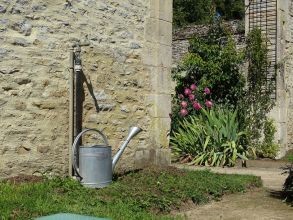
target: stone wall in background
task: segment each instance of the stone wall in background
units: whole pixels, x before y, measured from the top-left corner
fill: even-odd
[[[79,40],[90,42],[90,46],[82,48],[82,58],[85,76],[88,83],[84,83],[83,126],[100,129],[107,135],[114,152],[127,134],[129,126],[136,125],[142,127],[144,131],[131,142],[119,163],[121,169],[133,168],[135,164],[143,165],[142,158],[158,164],[158,157],[161,161],[170,162],[164,149],[168,146],[169,115],[170,109],[170,91],[169,87],[171,62],[172,16],[172,0],[67,0],[0,0],[0,144],[0,178],[20,174],[67,174],[69,166],[68,125],[69,51],[71,44]]]
[[[206,36],[209,28],[208,25],[190,25],[185,27],[176,29],[173,30],[173,38],[172,43],[173,53],[172,55],[173,59],[173,63],[176,64],[181,60],[188,51],[189,45],[189,40],[194,36]],[[245,45],[245,31],[244,22],[235,20],[235,21],[226,22],[226,25],[230,27],[238,48],[243,48]]]

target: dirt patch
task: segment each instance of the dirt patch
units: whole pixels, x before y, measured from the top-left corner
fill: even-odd
[[[283,170],[279,168],[287,162],[282,161],[263,160],[256,160],[249,163],[247,168],[238,167],[230,168],[208,168],[213,172],[231,174],[247,174],[260,176],[263,182],[264,188],[251,190],[245,193],[239,193],[227,195],[224,195],[222,199],[218,202],[214,201],[205,205],[195,206],[189,210],[174,213],[174,215],[178,214],[185,217],[185,219],[194,220],[192,219],[201,220],[247,220],[253,219],[262,220],[291,220],[293,215],[293,208],[284,202],[281,195],[281,191],[287,175],[283,175]],[[196,170],[208,169],[206,168],[177,165],[177,167]]]
[[[269,191],[262,189],[258,189],[245,193],[241,193],[226,195],[218,202],[214,201],[208,204],[194,207],[193,209],[189,211],[181,212],[180,215],[185,217],[185,219],[193,220],[216,220],[220,219],[229,220],[249,220],[253,219],[264,220],[273,220],[278,219],[287,220],[291,220],[293,215],[293,208],[286,204],[282,202],[282,200],[274,195]]]
[[[3,180],[3,182],[6,182],[11,184],[15,184],[18,185],[16,184],[27,183],[36,183],[44,181],[44,178],[40,176],[26,175],[21,175],[17,176],[11,177],[8,178]]]

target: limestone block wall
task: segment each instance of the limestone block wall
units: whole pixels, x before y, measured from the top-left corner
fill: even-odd
[[[284,120],[282,121],[285,126],[281,130],[281,134],[284,138],[284,145],[280,152],[280,156],[285,155],[288,150],[293,149],[293,128],[292,124],[293,116],[293,55],[293,2],[289,0],[283,1],[278,0],[278,15],[279,43],[280,47],[279,51],[279,62],[280,66],[279,75],[279,81],[278,85],[279,89],[279,94],[282,98],[280,101],[281,114],[285,115]]]
[[[188,52],[189,45],[190,47],[189,40],[194,36],[205,36],[208,34],[209,26],[207,25],[190,25],[185,27],[179,28],[173,30],[173,36],[172,45],[173,51],[172,56],[173,60],[173,64],[177,64]],[[233,33],[234,39],[235,39],[237,48],[243,48],[245,45],[245,36],[244,32],[243,21],[239,20],[233,20],[235,21],[231,21],[224,23],[227,25],[231,28],[231,32]]]
[[[130,126],[135,125],[142,127],[144,131],[132,141],[119,163],[120,168],[125,169],[144,164],[143,159],[156,163],[160,161],[169,162],[168,157],[162,157],[168,146],[168,139],[170,103],[169,87],[171,62],[172,14],[172,0],[69,0],[65,1],[55,0],[0,0],[0,152],[0,178],[14,175],[39,173],[48,174],[67,174],[69,166],[68,125],[69,53],[70,45],[78,40],[90,42],[90,46],[82,48],[82,59],[84,73],[87,83],[84,83],[83,126],[100,129],[106,134],[115,152],[126,135]]]

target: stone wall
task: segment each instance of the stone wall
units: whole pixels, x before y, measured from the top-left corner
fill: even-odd
[[[287,121],[288,127],[287,134],[288,132],[287,147],[288,148],[284,150],[288,150],[293,149],[293,124],[291,123],[293,120],[293,2],[291,1],[289,6],[288,9],[288,17],[289,21],[287,21],[286,26],[287,24],[286,30],[290,30],[286,38],[287,38],[286,43],[287,41],[286,54],[287,59],[286,57],[287,62],[286,69],[286,77],[285,81],[287,82],[287,87],[286,89],[288,94],[286,95],[290,98],[287,104],[288,112],[288,117]]]
[[[188,51],[189,45],[189,40],[194,36],[206,36],[209,28],[208,25],[190,25],[185,27],[173,30],[173,39],[172,43],[173,53],[172,55],[173,59],[173,63],[176,64],[181,60]],[[244,26],[243,21],[239,21],[235,20],[236,21],[230,21],[225,23],[230,27],[237,45],[237,48],[243,48],[245,45],[245,39]]]
[[[276,109],[278,114],[272,115],[279,119],[279,129],[278,138],[282,147],[279,156],[280,157],[284,156],[288,150],[293,149],[293,128],[292,124],[293,114],[293,79],[292,75],[293,61],[293,28],[292,24],[293,20],[293,2],[289,0],[278,0],[278,13],[277,17],[278,23],[277,22],[278,36],[278,62],[280,67],[278,71],[278,77],[277,79],[278,87],[277,91],[278,97]]]
[[[90,46],[82,48],[83,71],[87,81],[84,85],[83,118],[83,127],[100,128],[107,136],[114,152],[127,134],[129,126],[136,125],[142,127],[143,131],[130,144],[119,163],[120,168],[127,169],[137,164],[141,166],[144,159],[159,164],[156,158],[160,158],[168,145],[168,139],[170,103],[169,87],[171,62],[172,0],[69,0],[65,1],[55,0],[0,0],[0,144],[0,178],[18,174],[67,174],[69,166],[68,123],[69,56],[70,45],[78,40],[90,42]],[[162,161],[169,162],[168,157],[163,157]],[[149,152],[155,152],[151,157]]]

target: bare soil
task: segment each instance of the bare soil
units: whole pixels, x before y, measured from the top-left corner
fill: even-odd
[[[30,183],[34,183],[41,182],[45,179],[44,178],[40,176],[28,175],[18,175],[20,176],[16,176],[8,178],[4,180],[3,181],[3,182],[7,182],[13,184]]]
[[[204,205],[190,207],[190,204],[186,204],[191,208],[187,211],[182,211],[178,213],[173,213],[184,217],[189,220],[219,220],[217,219],[226,220],[293,220],[293,207],[285,203],[281,195],[282,188],[287,175],[283,175],[283,169],[279,169],[287,163],[282,161],[275,161],[271,160],[267,161],[263,160],[264,161],[252,161],[249,163],[247,168],[238,167],[232,168],[208,168],[213,172],[233,174],[248,174],[260,176],[263,182],[263,188],[241,193],[226,195],[219,201],[214,201]],[[208,169],[205,167],[193,167],[182,165],[176,165],[176,167],[188,169],[193,169],[197,170],[204,169]]]
[[[208,204],[201,206],[195,207],[192,209],[179,214],[185,217],[185,219],[196,220],[236,220],[282,220],[293,220],[293,208],[288,205],[282,201],[278,194],[272,193],[264,189],[260,189],[256,191],[252,191],[245,193],[241,194],[237,194],[225,195],[222,200],[218,202],[214,201]]]

